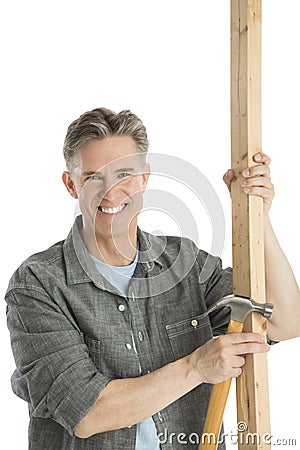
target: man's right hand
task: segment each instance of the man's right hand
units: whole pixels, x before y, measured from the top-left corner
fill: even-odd
[[[264,353],[269,351],[270,347],[265,341],[265,337],[257,333],[232,333],[209,340],[208,342],[194,351],[189,357],[191,365],[200,378],[202,382],[214,384],[220,383],[230,378],[237,377],[242,373],[242,367],[245,363],[245,358],[242,356],[250,353]]]
[[[233,333],[209,341],[191,354],[145,375],[134,378],[112,379],[101,392],[95,404],[77,426],[74,431],[75,435],[80,438],[87,438],[97,433],[123,428],[140,422],[160,411],[196,387],[203,382],[215,384],[239,375],[245,359],[241,356],[249,353],[266,352],[269,348],[261,335],[252,333]]]

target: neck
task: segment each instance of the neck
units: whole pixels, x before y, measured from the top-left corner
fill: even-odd
[[[96,258],[110,265],[117,266],[126,266],[132,263],[135,257],[137,249],[137,228],[130,230],[129,234],[123,235],[121,234],[113,237],[109,236],[103,236],[95,235],[95,232],[90,230],[83,226],[82,232],[82,236],[89,252]]]

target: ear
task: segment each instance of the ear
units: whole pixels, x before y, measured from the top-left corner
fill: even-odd
[[[62,175],[62,180],[67,189],[69,193],[73,198],[78,199],[78,194],[77,194],[75,185],[73,181],[70,173],[66,171],[64,171]]]
[[[145,190],[147,185],[150,174],[151,168],[150,170],[150,165],[149,163],[145,163],[143,166],[143,169],[140,175],[141,179],[141,187],[143,191]]]

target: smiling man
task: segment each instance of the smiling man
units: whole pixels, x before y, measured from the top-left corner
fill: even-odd
[[[29,403],[29,446],[30,450],[113,450],[196,449],[204,423],[212,384],[241,375],[246,353],[267,352],[270,348],[262,336],[254,333],[225,335],[229,318],[227,309],[221,309],[208,316],[206,310],[222,297],[232,292],[231,269],[222,269],[221,260],[198,249],[190,239],[171,236],[155,236],[141,230],[137,224],[150,171],[146,158],[148,143],[145,127],[137,116],[126,110],[116,114],[104,108],[99,108],[84,114],[69,126],[64,146],[67,169],[63,174],[63,181],[69,193],[79,201],[81,214],[77,217],[68,238],[27,259],[13,275],[6,293],[8,325],[17,368],[12,377],[12,386],[15,393]],[[265,249],[267,300],[275,305],[274,317],[268,323],[268,335],[271,340],[278,341],[300,335],[300,305],[299,290],[291,269],[273,233],[268,214],[274,193],[269,173],[269,157],[258,153],[256,160],[259,164],[246,170],[240,184],[246,195],[258,195],[264,198],[265,226]],[[224,179],[229,189],[233,174],[230,169]]]
[[[104,139],[88,141],[77,154],[76,160],[71,162],[70,172],[63,172],[63,180],[68,190],[73,197],[78,198],[83,220],[83,237],[93,255],[98,257],[100,252],[105,261],[111,265],[124,266],[130,263],[135,257],[137,245],[137,219],[143,203],[143,195],[149,176],[149,167],[145,160],[146,153],[139,153],[135,140],[130,135],[108,136]],[[66,144],[65,153],[69,159],[68,148]]]

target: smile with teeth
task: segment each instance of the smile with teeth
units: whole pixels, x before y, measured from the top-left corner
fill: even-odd
[[[122,204],[118,206],[113,208],[106,208],[99,206],[98,209],[100,211],[107,214],[115,214],[120,212],[125,208],[126,204]]]

